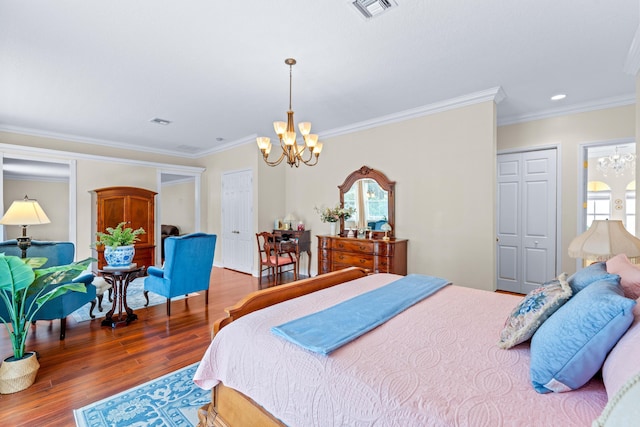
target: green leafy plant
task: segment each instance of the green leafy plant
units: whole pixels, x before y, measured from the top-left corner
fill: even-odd
[[[111,227],[107,227],[106,232],[96,232],[97,241],[93,243],[96,246],[102,245],[114,248],[121,246],[126,246],[134,244],[137,241],[139,241],[139,235],[146,233],[144,229],[141,227],[135,230],[130,227],[125,227],[126,222],[120,222],[115,228]]]
[[[90,263],[95,261],[94,257],[70,264],[42,269],[37,268],[46,263],[47,258],[22,258],[0,254],[0,301],[6,306],[7,318],[0,316],[0,320],[8,330],[12,345],[15,360],[24,358],[26,340],[33,318],[45,303],[68,292],[73,291],[86,293],[86,285],[82,283],[69,283],[76,277],[85,270]],[[49,285],[56,285],[60,283],[64,284],[53,288]]]

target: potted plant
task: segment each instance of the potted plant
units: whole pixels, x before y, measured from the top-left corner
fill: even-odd
[[[142,227],[134,230],[130,227],[125,227],[127,222],[121,222],[115,228],[111,227],[107,227],[105,232],[96,232],[97,240],[94,244],[96,246],[104,246],[104,254],[105,260],[109,266],[116,267],[126,267],[130,265],[133,260],[135,253],[135,248],[134,243],[139,241],[139,235],[147,233]]]
[[[0,394],[12,393],[26,389],[34,382],[39,366],[35,352],[25,352],[26,340],[33,318],[43,305],[47,302],[70,291],[86,292],[86,287],[84,283],[72,283],[71,281],[87,268],[90,263],[95,260],[91,258],[71,264],[43,269],[38,268],[46,263],[47,258],[22,258],[0,254],[0,304],[4,304],[4,317],[0,314],[0,321],[7,327],[13,350],[13,355],[4,359],[0,367]],[[50,286],[64,283],[59,286]]]

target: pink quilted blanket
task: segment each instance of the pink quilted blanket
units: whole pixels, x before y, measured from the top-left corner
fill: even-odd
[[[605,406],[607,396],[601,381],[593,380],[580,390],[558,394],[537,394],[529,382],[529,349],[526,343],[510,350],[499,349],[496,345],[500,331],[509,312],[519,302],[519,297],[454,286],[446,287],[375,329],[327,356],[311,353],[270,333],[271,327],[322,309],[397,279],[397,275],[379,274],[337,286],[267,308],[244,317],[223,328],[213,341],[202,360],[193,380],[202,388],[210,388],[220,382],[247,395],[289,426],[327,426],[336,425],[381,426],[589,426]]]

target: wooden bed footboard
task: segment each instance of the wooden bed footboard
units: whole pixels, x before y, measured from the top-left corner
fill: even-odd
[[[252,312],[278,303],[366,276],[369,270],[355,267],[345,269],[290,283],[257,291],[249,294],[235,305],[226,309],[227,316],[215,322],[213,327],[212,338],[222,328],[237,319]],[[266,427],[283,426],[283,424],[248,397],[237,391],[220,384],[213,389],[211,404],[200,409],[198,427],[239,427],[243,426],[260,427]]]

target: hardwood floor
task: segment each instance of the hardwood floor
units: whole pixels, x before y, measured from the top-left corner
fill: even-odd
[[[200,360],[210,342],[212,325],[219,318],[225,315],[224,308],[232,305],[248,293],[258,289],[258,279],[249,275],[214,267],[209,292],[209,303],[206,307],[204,294],[172,302],[171,317],[167,318],[165,304],[134,310],[140,318],[127,326],[113,329],[99,326],[104,314],[89,322],[76,323],[71,316],[67,320],[66,340],[59,341],[59,321],[38,321],[28,337],[27,350],[37,350],[40,355],[40,367],[35,384],[22,392],[0,396],[0,426],[75,426],[73,410],[148,381]],[[12,355],[7,330],[0,331],[0,355],[4,357]],[[282,282],[292,281],[292,277],[285,274]],[[265,275],[263,287],[268,286]]]

